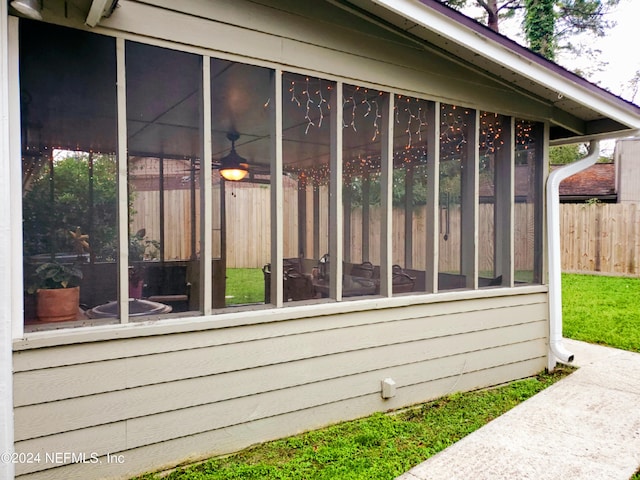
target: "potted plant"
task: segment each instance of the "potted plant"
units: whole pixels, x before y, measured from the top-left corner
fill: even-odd
[[[35,269],[33,282],[27,292],[36,294],[36,312],[39,320],[47,322],[75,320],[78,314],[79,304],[79,284],[83,277],[82,271],[79,264],[84,260],[82,254],[89,249],[88,236],[81,233],[80,226],[74,232],[70,232],[77,256],[76,261],[71,264],[59,261],[53,256],[52,260],[41,264]]]
[[[146,229],[142,228],[129,237],[129,260],[131,264],[129,268],[129,298],[141,298],[144,279],[144,269],[143,262],[157,259],[160,245],[158,241],[146,238]]]

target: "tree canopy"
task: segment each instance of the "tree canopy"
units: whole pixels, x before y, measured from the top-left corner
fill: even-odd
[[[570,40],[579,33],[588,33],[601,38],[612,25],[605,15],[621,0],[439,0],[443,3],[457,9],[473,6],[480,7],[484,12],[484,22],[495,31],[500,31],[501,22],[506,19],[515,17],[517,13],[521,13],[522,23],[522,28],[529,46],[533,50],[550,59],[554,59],[559,49],[575,50],[579,49]]]

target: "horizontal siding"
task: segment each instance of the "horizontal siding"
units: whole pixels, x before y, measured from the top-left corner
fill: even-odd
[[[261,339],[253,339],[247,328],[234,330],[246,333],[248,338],[241,337],[227,343],[200,346],[185,341],[177,335],[159,337],[158,341],[173,339],[172,348],[182,345],[183,350],[171,350],[144,355],[134,348],[127,352],[140,354],[130,357],[98,360],[90,358],[92,350],[85,346],[59,347],[62,351],[84,349],[89,355],[86,363],[60,367],[51,367],[20,372],[14,375],[15,390],[25,392],[24,397],[16,393],[14,401],[16,406],[20,406],[72,397],[188,378],[193,378],[332,354],[387,345],[460,334],[485,329],[492,329],[512,325],[521,318],[542,320],[546,318],[546,304],[536,303],[484,310],[476,309],[431,315],[428,308],[423,316],[414,316],[419,307],[394,312],[394,319],[390,321],[388,309],[381,312],[363,312],[343,316],[344,325],[326,330],[313,330],[319,319],[287,322],[295,333],[286,336],[279,327],[280,336],[270,336],[270,324],[251,327],[267,334]],[[100,343],[104,347],[111,347],[113,357],[121,355],[121,348],[113,342]],[[45,381],[53,387],[39,396],[33,392]],[[99,383],[85,384],[84,378],[105,378]],[[157,343],[149,342],[147,338],[136,339],[135,344],[142,347],[142,343]],[[199,332],[202,337],[215,335],[216,330],[210,332]],[[309,331],[303,333],[298,331],[306,322]],[[457,304],[449,304],[447,310],[454,310]],[[354,317],[355,324],[349,325],[349,317]],[[440,318],[446,318],[447,322],[436,322]],[[370,323],[360,323],[368,317]],[[440,306],[434,305],[433,310],[438,311]],[[248,349],[252,354],[248,356],[244,355]],[[193,333],[186,333],[189,339]],[[409,318],[401,318],[409,313]]]
[[[168,468],[180,463],[201,460],[210,456],[236,451],[259,442],[280,438],[380,411],[400,408],[407,405],[399,399],[409,400],[409,405],[446,395],[454,391],[467,391],[507,382],[519,377],[530,375],[544,368],[545,360],[533,359],[469,373],[459,377],[442,379],[429,383],[428,387],[417,385],[401,388],[397,397],[384,401],[377,394],[345,400],[334,404],[322,405],[311,410],[301,410],[223,428],[126,451],[108,450],[111,454],[124,454],[125,463],[106,465],[106,455],[100,457],[101,465],[73,464],[48,470],[34,471],[19,476],[19,480],[49,480],[126,479],[140,472]],[[45,444],[51,451],[67,451],[64,442],[49,443],[34,441],[17,444],[18,451],[33,451]],[[103,438],[108,438],[109,434],[104,432]]]
[[[187,458],[226,453],[254,443],[381,410],[414,404],[450,392],[482,387],[533,374],[546,366],[548,328],[546,294],[532,294],[429,304],[327,316],[179,334],[25,350],[15,353],[16,363],[22,369],[15,373],[15,415],[17,450],[27,452],[67,451],[74,452],[90,451],[101,455],[123,452],[128,464],[103,466],[103,474],[93,473],[91,465],[73,465],[46,470],[48,478],[101,478],[105,472],[128,475],[166,463],[177,463]],[[384,401],[380,396],[380,381],[390,376],[398,383],[398,396]],[[232,435],[231,430],[241,436],[214,443],[193,443],[194,438]],[[43,463],[17,466],[20,474],[32,473],[52,467]],[[62,365],[50,367],[41,364],[46,358],[59,359],[62,353]],[[182,446],[164,458],[165,445],[176,442]],[[302,422],[283,426],[282,422],[301,413]],[[91,358],[95,350],[101,359]],[[151,465],[147,454],[156,459]]]
[[[171,381],[151,386],[106,393],[102,398],[109,410],[95,411],[95,395],[15,408],[16,422],[31,423],[32,427],[20,431],[24,439],[37,434],[48,434],[135,417],[148,415],[169,409],[181,409],[212,402],[259,394],[264,391],[284,389],[315,382],[327,381],[338,376],[351,376],[391,366],[403,366],[426,360],[526,341],[532,338],[543,338],[547,327],[544,321],[502,328],[498,338],[493,330],[463,334],[456,337],[455,345],[449,345],[439,338],[423,341],[337,354],[326,354],[305,360],[263,366],[257,365],[249,369],[179,381]],[[77,380],[93,377],[81,376]]]

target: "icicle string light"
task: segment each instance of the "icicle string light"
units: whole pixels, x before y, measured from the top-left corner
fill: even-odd
[[[394,123],[399,126],[404,125],[404,132],[407,136],[407,141],[404,149],[411,149],[414,145],[414,137],[416,137],[415,141],[422,143],[423,137],[423,131],[428,127],[427,116],[427,109],[428,101],[420,99],[407,97],[405,98],[401,95],[396,95],[396,104],[394,107]],[[412,126],[415,122],[416,126]]]
[[[426,143],[430,140],[428,133],[428,116],[430,101],[396,94],[396,101],[392,113],[397,133],[403,132],[406,139],[401,148],[397,143],[394,153],[394,164],[397,169],[409,165],[425,165],[427,153]],[[379,139],[382,114],[379,98],[388,94],[380,91],[371,91],[362,87],[345,85],[345,92],[342,97],[343,119],[343,128],[350,129],[357,133],[366,127],[372,130],[370,140],[374,142]],[[332,82],[310,77],[291,80],[289,87],[291,102],[299,107],[306,123],[305,134],[323,126],[324,119],[331,109],[327,99],[332,89]],[[440,114],[441,131],[439,141],[440,154],[443,160],[459,158],[467,148],[473,110],[454,105],[442,104]],[[481,156],[485,157],[493,154],[505,145],[504,123],[509,117],[489,112],[479,112],[478,146]],[[379,170],[380,157],[361,154],[354,159],[343,159],[343,174],[346,183],[354,177]],[[526,150],[534,147],[536,123],[517,119],[515,130],[515,150]],[[289,174],[307,177],[308,185],[320,186],[329,184],[329,165],[322,164],[308,169],[288,169]]]
[[[296,95],[295,88],[295,81],[291,81],[291,85],[289,89],[289,92],[291,92],[291,102],[295,102],[299,108],[301,106],[301,102],[299,100]]]
[[[382,115],[380,114],[378,101],[374,100],[372,102],[375,106],[375,116],[373,124],[374,128],[374,134],[372,138],[372,142],[376,140],[380,133],[379,129],[378,120],[382,118]]]
[[[308,132],[310,127],[315,125],[315,124],[310,117],[310,108],[314,103],[310,96],[309,87],[309,77],[306,80],[306,88],[303,92],[303,95],[306,95],[306,103],[305,105],[306,109],[305,116],[305,120],[308,122],[305,131],[305,136]]]
[[[318,128],[321,128],[324,117],[323,109],[322,108],[324,103],[327,103],[327,100],[323,97],[322,90],[322,80],[319,80],[319,87],[315,94],[319,96],[319,98],[317,106],[319,110],[319,115]]]

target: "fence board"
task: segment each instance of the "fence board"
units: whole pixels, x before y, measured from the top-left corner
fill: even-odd
[[[561,233],[562,265],[563,271],[582,272],[596,272],[631,275],[638,275],[638,259],[640,255],[640,212],[636,203],[627,203],[623,204],[561,204]]]

